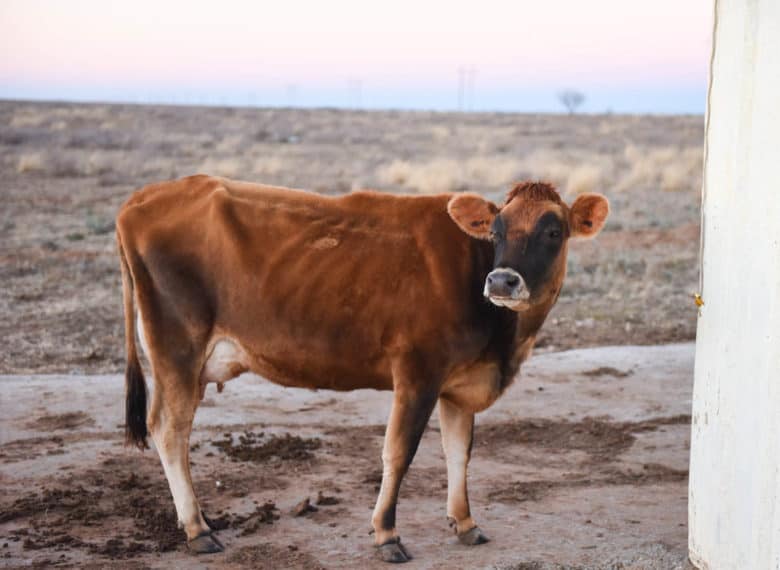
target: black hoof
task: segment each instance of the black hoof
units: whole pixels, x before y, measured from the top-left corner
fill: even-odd
[[[489,540],[482,532],[479,528],[475,526],[470,530],[458,535],[457,534],[459,542],[464,545],[471,546],[483,544],[489,542]]]
[[[196,554],[210,554],[222,552],[224,551],[224,547],[222,544],[211,531],[203,531],[197,536],[187,542],[188,548],[190,551]]]
[[[212,520],[208,517],[207,516],[203,510],[201,510],[201,515],[204,521],[207,525],[212,531],[216,530],[215,525],[214,525]]]
[[[384,562],[395,563],[404,563],[410,561],[412,557],[401,544],[400,538],[393,538],[383,544],[376,547],[379,556]]]

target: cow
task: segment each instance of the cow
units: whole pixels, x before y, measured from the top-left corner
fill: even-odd
[[[471,515],[466,482],[473,437],[474,415],[492,405],[512,382],[531,351],[543,322],[558,298],[566,271],[568,238],[592,238],[602,229],[609,211],[608,201],[599,194],[581,194],[569,207],[548,182],[516,183],[500,206],[472,192],[416,196],[360,191],[337,197],[200,175],[146,186],[135,192],[119,210],[116,227],[123,287],[126,351],[126,441],[144,450],[150,434],[158,452],[188,545],[197,554],[224,550],[194,494],[189,465],[189,441],[194,415],[208,383],[222,384],[248,371],[283,386],[335,390],[376,389],[394,392],[382,450],[382,482],[371,520],[376,551],[384,562],[405,562],[411,558],[396,532],[396,506],[400,486],[437,401],[447,472],[446,515],[461,544],[476,545],[489,541]],[[151,365],[154,385],[150,406],[136,344],[136,335]]]

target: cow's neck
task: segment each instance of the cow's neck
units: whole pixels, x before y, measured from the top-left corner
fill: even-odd
[[[507,327],[504,332],[506,336],[506,342],[500,355],[503,383],[504,387],[508,386],[516,376],[522,363],[528,358],[534,345],[538,332],[551,308],[551,306],[536,307],[528,311],[507,316],[507,321],[503,326]]]

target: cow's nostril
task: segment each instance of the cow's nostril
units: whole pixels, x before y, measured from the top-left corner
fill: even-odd
[[[506,278],[506,282],[507,286],[512,287],[516,287],[519,283],[519,277],[516,275],[509,274]]]
[[[487,281],[488,285],[492,285],[493,283],[493,277],[492,275],[488,275],[487,277]]]

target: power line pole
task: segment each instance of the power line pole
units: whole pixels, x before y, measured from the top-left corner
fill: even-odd
[[[457,105],[457,110],[461,112],[465,111],[474,110],[476,97],[475,92],[477,69],[475,66],[465,66],[461,65],[458,70]]]

